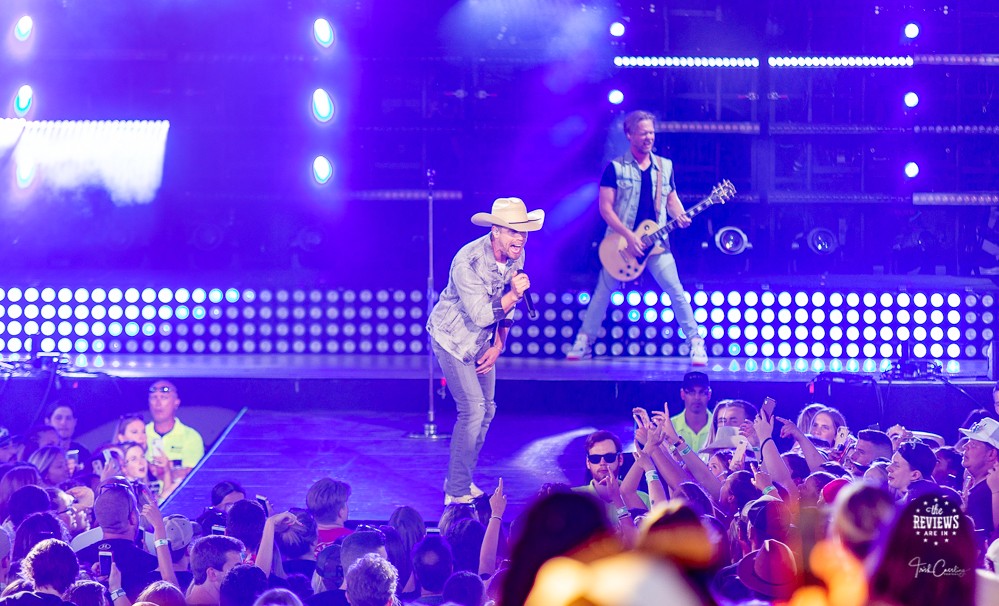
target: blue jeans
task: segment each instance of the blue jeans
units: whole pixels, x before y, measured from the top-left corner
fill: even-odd
[[[446,494],[456,497],[469,495],[474,471],[491,422],[495,415],[496,405],[494,400],[496,376],[495,365],[487,374],[477,375],[475,361],[467,365],[442,349],[436,341],[431,339],[432,346],[457,407],[457,419],[452,433],[447,477],[445,487]]]
[[[684,290],[679,278],[674,256],[669,252],[651,257],[648,263],[647,269],[665,293],[669,295],[676,319],[687,341],[698,335],[697,326],[691,306],[684,296]],[[585,334],[591,343],[596,339],[606,315],[612,290],[620,288],[622,284],[610,276],[605,270],[601,269],[595,289],[585,313],[580,333]]]

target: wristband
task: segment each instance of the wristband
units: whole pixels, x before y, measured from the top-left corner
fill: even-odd
[[[692,452],[692,447],[691,449],[690,445],[685,445],[685,447],[678,453],[682,456],[684,456]]]
[[[154,547],[157,548],[162,547],[160,546],[165,546],[169,547],[169,540],[164,538],[165,539],[156,539],[154,542]]]
[[[772,442],[774,441],[772,437],[769,437],[762,442],[760,448],[761,453],[763,449],[767,443],[768,442]]]
[[[110,595],[112,602],[116,601],[119,598],[126,596],[126,592],[122,589],[119,588],[111,592],[110,591]]]
[[[660,477],[656,470],[650,470],[645,472],[645,476],[647,480],[651,480],[655,481],[660,479]]]
[[[763,489],[762,493],[764,496],[767,495],[776,490],[776,486],[770,485]]]
[[[490,518],[490,520],[495,519],[500,521],[501,522],[502,522],[502,518],[500,516],[492,515]]]
[[[618,519],[630,516],[630,510],[625,506],[616,508],[616,515]]]

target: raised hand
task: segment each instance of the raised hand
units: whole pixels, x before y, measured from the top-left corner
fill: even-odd
[[[782,425],[780,433],[780,437],[785,438],[791,437],[797,440],[801,437],[804,437],[802,433],[795,423],[789,420],[778,416],[776,418]]]
[[[601,480],[593,483],[594,490],[599,498],[608,503],[615,503],[621,500],[620,491],[620,487],[618,479],[612,474]]]
[[[504,492],[503,478],[499,478],[497,487],[489,499],[492,516],[503,517],[507,504],[507,498]]]

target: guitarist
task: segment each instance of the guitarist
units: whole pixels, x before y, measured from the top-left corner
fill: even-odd
[[[624,133],[630,145],[629,151],[609,164],[603,173],[599,189],[599,212],[608,225],[606,235],[619,234],[628,241],[628,252],[639,257],[646,248],[632,229],[646,219],[654,219],[663,227],[670,216],[684,229],[692,223],[676,193],[672,161],[652,153],[655,138],[654,115],[645,111],[633,111],[624,117]],[[707,357],[704,340],[698,335],[693,313],[678,275],[675,260],[669,249],[668,240],[664,240],[665,253],[650,257],[647,267],[662,290],[669,295],[676,318],[689,344],[692,366],[707,366]],[[598,280],[574,343],[567,355],[568,360],[592,358],[592,347],[605,317],[611,291],[621,285],[605,269],[601,269]]]

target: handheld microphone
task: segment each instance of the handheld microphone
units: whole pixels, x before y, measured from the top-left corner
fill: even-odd
[[[538,313],[535,308],[534,303],[531,297],[531,293],[525,291],[524,295],[524,299],[527,309],[528,317],[532,320],[536,320],[538,317]],[[519,274],[524,272],[521,269],[516,272]]]

